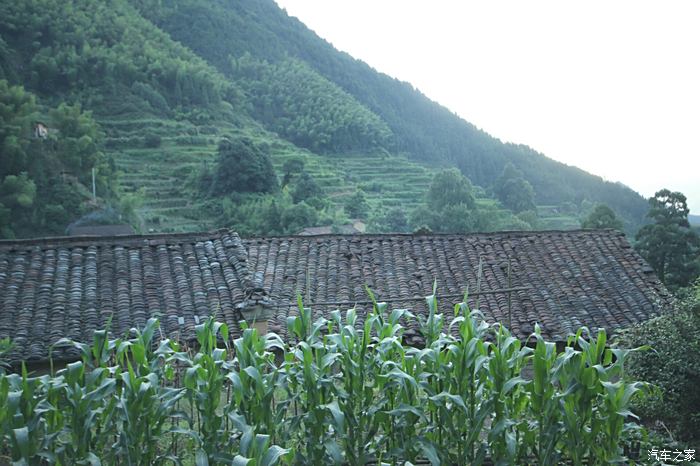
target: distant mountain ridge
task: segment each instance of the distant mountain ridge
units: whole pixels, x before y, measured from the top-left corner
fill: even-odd
[[[92,111],[105,132],[106,151],[121,174],[122,192],[141,192],[146,204],[141,209],[148,229],[175,228],[189,230],[214,226],[203,201],[193,198],[193,190],[185,181],[203,164],[212,163],[217,141],[223,134],[246,134],[271,148],[278,168],[290,157],[302,156],[332,200],[360,188],[368,192],[372,206],[412,206],[419,202],[434,169],[455,166],[482,189],[482,196],[493,196],[492,187],[508,162],[513,163],[533,186],[539,210],[552,216],[567,215],[568,226],[596,203],[606,203],[624,219],[628,232],[643,223],[648,203],[631,189],[550,159],[524,145],[505,144],[431,100],[410,85],[378,72],[363,62],[337,50],[270,0],[116,0],[106,3],[95,0],[56,2],[49,0],[22,0],[0,4],[0,78],[25,87],[49,104],[75,102]],[[340,167],[371,167],[376,171],[359,176]],[[409,158],[393,180],[388,179],[401,157]]]

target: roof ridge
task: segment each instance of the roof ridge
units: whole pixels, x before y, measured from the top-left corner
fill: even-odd
[[[325,237],[352,238],[379,238],[394,237],[405,238],[424,237],[429,238],[490,236],[494,237],[511,236],[527,236],[549,234],[561,234],[584,233],[590,234],[609,233],[625,237],[625,233],[612,229],[534,230],[507,230],[491,232],[451,233],[432,233],[426,234],[404,233],[386,233],[352,234],[333,233],[314,235],[272,235],[241,238],[235,231],[229,228],[220,228],[213,230],[194,232],[139,234],[100,236],[94,235],[61,236],[14,239],[0,239],[0,249],[30,246],[55,246],[74,243],[98,243],[133,244],[145,241],[180,242],[184,240],[197,240],[219,236],[223,234],[235,234],[242,242],[254,240],[294,238],[321,238]]]
[[[0,239],[0,249],[12,249],[23,248],[33,246],[39,246],[47,248],[64,245],[112,244],[115,245],[131,245],[144,244],[144,242],[152,242],[152,244],[165,244],[203,240],[205,239],[219,237],[223,234],[227,234],[232,233],[238,236],[234,231],[226,228],[219,228],[221,229],[199,232],[177,233],[138,234],[99,236],[95,235],[61,236],[32,238],[16,239]]]
[[[406,233],[365,233],[355,234],[327,233],[315,235],[276,235],[245,237],[243,241],[250,241],[272,239],[284,239],[288,238],[292,239],[305,238],[330,238],[334,237],[341,238],[387,238],[391,237],[406,238],[435,238],[491,236],[492,237],[513,236],[517,237],[537,235],[554,234],[570,234],[574,233],[593,234],[607,233],[616,236],[626,237],[625,233],[618,230],[609,228],[601,229],[580,229],[564,230],[559,229],[551,230],[507,230],[488,232],[448,233],[430,233],[426,234]]]

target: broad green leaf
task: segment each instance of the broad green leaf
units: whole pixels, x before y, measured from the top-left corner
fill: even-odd
[[[428,441],[424,439],[419,439],[418,443],[422,451],[426,458],[430,461],[433,466],[440,466],[441,462],[435,446],[435,445]]]
[[[267,450],[260,463],[260,466],[273,466],[277,464],[280,458],[288,453],[289,451],[288,449],[284,449],[276,445],[271,445]]]
[[[209,466],[209,463],[207,453],[203,450],[200,449],[196,451],[195,456],[195,465],[198,466]]]
[[[19,428],[13,429],[13,434],[16,442],[21,454],[22,459],[28,460],[29,458],[30,447],[29,432],[27,426]]]
[[[240,455],[236,455],[233,460],[232,465],[233,466],[246,466],[251,462],[255,460],[248,458],[247,458]]]
[[[329,410],[334,420],[335,424],[336,430],[342,433],[345,431],[345,417],[343,413],[340,409],[337,401],[332,401],[334,402],[324,405],[325,408]]]

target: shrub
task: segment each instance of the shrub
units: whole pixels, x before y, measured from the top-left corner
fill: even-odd
[[[143,144],[145,148],[156,148],[160,147],[161,143],[161,138],[159,135],[155,134],[149,134],[144,137],[144,141]]]
[[[629,329],[621,335],[618,346],[631,347],[647,343],[653,350],[636,354],[630,359],[629,370],[630,377],[649,382],[657,388],[649,396],[639,400],[635,407],[645,419],[662,423],[679,439],[688,441],[700,439],[700,369],[700,280],[688,290],[685,297],[681,300],[676,311],[656,318]]]

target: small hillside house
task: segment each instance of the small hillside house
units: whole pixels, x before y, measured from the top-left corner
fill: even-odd
[[[49,129],[47,125],[42,122],[36,122],[34,128],[34,137],[39,139],[43,139],[47,138],[49,133]]]

